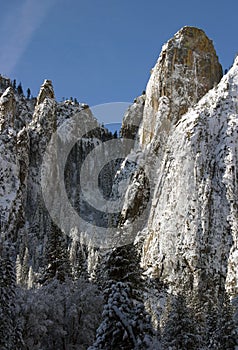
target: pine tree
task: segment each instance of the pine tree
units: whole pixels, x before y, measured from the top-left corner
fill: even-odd
[[[196,327],[196,323],[194,317],[193,311],[187,307],[185,299],[181,294],[177,296],[170,296],[167,307],[168,313],[167,318],[164,323],[165,323],[164,328],[162,334],[162,343],[164,349],[189,350],[195,349],[199,349],[199,336]]]
[[[104,264],[103,269],[107,271],[107,276],[108,282],[104,292],[105,303],[104,310],[102,315],[103,319],[101,324],[98,329],[95,344],[90,348],[91,350],[102,349],[106,350],[113,349],[153,349],[154,333],[151,323],[150,317],[146,312],[143,303],[143,299],[141,291],[142,283],[140,276],[139,258],[134,244],[114,249],[108,256]],[[154,344],[154,348],[157,348]]]
[[[27,99],[30,99],[31,95],[31,91],[29,87],[27,90]]]
[[[16,79],[14,79],[12,85],[13,89],[16,90]]]
[[[136,247],[132,244],[124,246],[122,246],[114,249],[109,255],[105,265],[105,268],[107,272],[107,279],[109,280],[126,282],[131,283],[134,287],[138,288],[141,284],[141,280],[140,276],[141,274],[140,267],[140,259],[137,252]]]
[[[120,282],[111,285],[105,292],[105,298],[108,300],[104,307],[103,315],[103,321],[100,326],[97,332],[97,338],[95,343],[91,350],[96,349],[102,349],[106,350],[113,349],[132,349],[136,347],[136,338],[132,327],[130,323],[130,315],[133,308],[132,302],[129,297],[129,292],[127,284]]]
[[[227,293],[224,290],[221,296],[220,294],[218,301],[214,303],[214,300],[209,300],[206,312],[206,325],[207,331],[206,346],[211,348],[215,348],[221,350],[223,349],[230,350],[234,349],[237,344],[235,337],[235,327],[233,319],[233,310]]]
[[[58,227],[53,223],[51,227],[49,238],[47,244],[46,252],[47,268],[46,268],[42,278],[40,279],[40,283],[47,283],[55,278],[61,282],[64,282],[71,274],[71,270],[69,260],[69,255],[67,250],[67,246],[64,235]]]
[[[15,314],[16,310],[15,305],[16,294],[15,296],[16,282],[15,273],[13,257],[13,250],[10,244],[6,244],[1,248],[0,267],[0,349],[3,350],[21,349],[22,344],[21,339],[21,335],[17,328],[17,324]]]
[[[17,92],[19,95],[23,95],[23,89],[21,83],[19,83],[19,85],[17,87]]]
[[[71,243],[70,251],[69,255],[70,263],[72,267],[72,276],[74,279],[78,279],[80,277],[88,277],[87,274],[86,254],[86,247],[80,243],[77,239],[73,239]]]
[[[193,299],[191,305],[192,305],[199,330],[200,344],[204,349],[233,350],[237,344],[236,337],[236,326],[233,317],[234,311],[228,296],[223,285],[219,292],[216,290],[208,290],[205,296],[202,294],[196,294]]]

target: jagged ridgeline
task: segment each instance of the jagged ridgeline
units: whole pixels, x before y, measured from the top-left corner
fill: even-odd
[[[25,349],[88,349],[92,350],[137,349],[189,350],[194,349],[235,349],[238,344],[237,328],[238,324],[237,313],[238,277],[237,273],[238,163],[238,58],[224,77],[212,42],[201,29],[185,26],[165,44],[150,77],[146,90],[131,105],[124,116],[121,133],[123,140],[134,139],[125,159],[116,159],[103,165],[98,180],[99,190],[108,201],[117,198],[121,181],[127,180],[127,187],[122,196],[122,210],[113,216],[88,204],[81,191],[80,176],[85,159],[101,144],[110,140],[114,137],[95,120],[89,107],[72,99],[61,102],[56,102],[51,81],[45,79],[37,98],[27,97],[8,78],[0,77],[0,224],[1,231],[0,248],[0,350]],[[90,122],[95,126],[74,145],[68,156],[63,175],[68,201],[75,210],[90,225],[62,231],[51,217],[43,199],[41,183],[41,167],[48,146],[53,134],[76,116],[83,131]],[[88,230],[92,223],[95,230],[113,228],[129,239],[126,245],[116,244],[119,238],[115,235],[115,247],[104,249],[88,239]],[[63,213],[61,219],[70,223],[71,219]],[[89,166],[87,183],[91,184],[91,171]],[[101,159],[97,159],[90,166],[99,166]],[[59,178],[56,170],[55,177],[55,189]],[[55,193],[51,194],[53,204]]]

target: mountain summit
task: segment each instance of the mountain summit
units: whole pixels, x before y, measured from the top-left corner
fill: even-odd
[[[165,97],[168,104],[169,112],[167,119],[172,123],[176,123],[183,114],[187,112],[188,108],[192,106],[201,99],[202,96],[219,82],[222,76],[222,68],[218,60],[215,50],[211,41],[202,30],[192,27],[184,27],[176,33],[174,37],[167,42],[163,47],[158,60],[153,70],[146,89],[146,94],[145,109],[143,117],[143,124],[146,131],[141,134],[141,143],[147,143],[151,142],[151,136],[147,135],[149,130],[154,131],[158,112],[160,108],[160,103],[164,103]]]

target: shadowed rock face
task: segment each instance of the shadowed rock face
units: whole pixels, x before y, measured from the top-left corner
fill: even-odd
[[[212,42],[202,30],[192,27],[184,27],[173,36],[163,47],[158,60],[152,71],[151,77],[148,83],[146,91],[146,97],[141,134],[141,141],[142,145],[148,144],[153,138],[154,131],[162,97],[165,96],[169,99],[169,113],[168,118],[169,122],[173,124],[177,122],[184,113],[197,102],[215,85],[219,82],[222,76],[222,68],[219,62]]]

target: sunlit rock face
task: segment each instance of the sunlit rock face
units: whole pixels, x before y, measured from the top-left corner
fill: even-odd
[[[173,36],[163,47],[157,63],[151,72],[151,76],[146,89],[146,96],[142,127],[140,131],[140,140],[142,145],[148,144],[153,138],[154,133],[159,117],[158,112],[163,101],[162,97],[167,97],[169,109],[167,119],[168,126],[177,122],[182,115],[191,107],[209,90],[220,81],[222,74],[222,68],[219,62],[212,42],[202,30],[192,27],[184,27]]]
[[[185,113],[191,108],[212,88],[217,85],[222,76],[222,69],[217,57],[212,41],[206,35],[202,30],[192,27],[182,27],[163,47],[157,63],[153,69],[144,95],[137,98],[125,115],[122,126],[122,133],[136,139],[136,143],[134,149],[135,152],[129,156],[131,161],[141,162],[146,172],[150,174],[150,190],[152,195],[153,190],[156,185],[157,179],[153,174],[157,172],[158,164],[163,163],[164,152],[166,151],[168,138],[172,130],[181,117]],[[128,200],[125,204],[122,211],[122,221],[126,221],[128,217],[128,211],[130,211],[129,219],[132,220],[136,213],[128,209],[132,207],[145,207],[146,195],[127,196]],[[127,192],[137,192],[138,174],[135,175]],[[135,137],[135,131],[131,125],[138,125],[138,132]],[[137,203],[131,203],[136,200],[132,198],[136,198]],[[145,203],[139,203],[142,199]]]
[[[162,161],[158,165],[156,174],[157,178],[148,224],[148,234],[144,246],[143,262],[147,267],[152,265],[156,273],[176,289],[185,286],[192,289],[201,288],[208,293],[209,287],[218,289],[227,282],[227,288],[237,294],[237,277],[233,267],[236,253],[237,228],[236,206],[237,200],[235,187],[237,179],[237,152],[238,142],[237,127],[238,119],[237,114],[238,106],[237,95],[238,69],[236,60],[232,69],[221,81],[217,87],[208,92],[191,111],[184,115],[168,136],[167,145],[167,150],[163,155]]]
[[[238,101],[238,61],[237,57],[229,72],[222,78],[222,70],[212,43],[202,30],[185,26],[164,46],[147,86],[144,106],[139,129],[134,148],[127,160],[140,161],[145,170],[145,174],[150,174],[150,199],[145,198],[146,188],[141,185],[146,182],[139,177],[139,171],[132,176],[126,193],[122,214],[122,222],[126,230],[128,222],[132,223],[140,213],[130,209],[141,207],[147,202],[148,215],[142,231],[139,230],[136,241],[142,241],[142,250],[141,263],[145,276],[164,285],[170,293],[164,299],[182,295],[188,307],[192,309],[198,326],[204,332],[209,328],[207,322],[212,310],[221,310],[223,317],[214,311],[213,320],[217,325],[227,312],[226,293],[233,299],[238,293],[237,254],[237,199]],[[153,295],[146,300],[147,306],[154,318],[154,322],[162,322],[169,309]],[[214,334],[210,336],[211,344],[216,344]],[[162,310],[158,321],[156,314],[158,308]],[[126,113],[124,124],[129,119]]]
[[[237,176],[236,169],[237,158],[236,154],[238,138],[237,133],[237,78],[237,58],[228,74],[221,79],[222,70],[212,43],[201,29],[190,27],[184,27],[164,45],[147,87],[142,119],[139,130],[139,140],[129,158],[145,158],[143,167],[153,169],[151,176],[150,206],[147,223],[144,229],[145,240],[143,246],[142,265],[153,277],[161,279],[177,292],[184,289],[216,293],[225,288],[233,295],[237,294],[236,253],[236,205],[237,201],[235,188]],[[124,210],[126,222],[128,210],[133,207],[135,198],[140,202],[143,195],[125,196]],[[138,173],[131,180],[127,193],[144,191],[138,184]],[[136,212],[129,218],[133,220]]]
[[[54,91],[52,83],[52,81],[46,79],[42,85],[40,89],[40,91],[37,98],[37,106],[45,100],[45,98],[49,98],[54,99]]]
[[[14,126],[14,122],[16,109],[16,102],[14,94],[12,87],[8,87],[5,92],[4,92],[0,98],[0,127],[2,131],[4,127],[4,126],[9,127],[9,126],[13,127]]]

